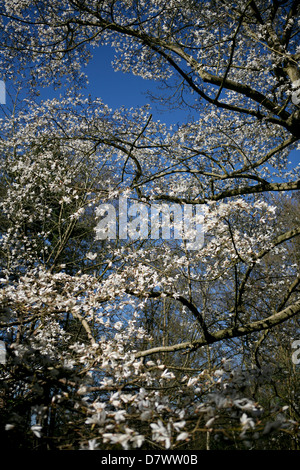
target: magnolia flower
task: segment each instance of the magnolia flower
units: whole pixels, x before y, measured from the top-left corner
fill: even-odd
[[[255,428],[255,424],[252,418],[249,418],[246,413],[243,413],[243,414],[240,419],[241,424],[242,426],[242,430],[241,437],[243,436],[248,429],[253,429]]]
[[[103,442],[110,442],[113,444],[121,444],[124,449],[127,450],[129,449],[129,444],[132,439],[136,439],[138,437],[133,435],[133,431],[129,428],[125,427],[124,433],[115,433],[117,434],[111,433],[104,433],[103,436]]]
[[[198,378],[196,377],[192,378],[191,378],[188,380],[187,387],[189,387],[193,385],[198,382]]]
[[[86,419],[85,424],[92,424],[92,425],[96,424],[100,425],[104,423],[105,421],[106,416],[106,412],[105,411],[101,411],[94,414],[90,417]]]
[[[138,447],[142,447],[141,446],[143,443],[145,439],[144,436],[138,434],[132,437],[132,443],[134,448]]]
[[[177,422],[173,423],[173,427],[177,430],[175,431],[178,431],[184,427],[186,423],[185,421],[179,421],[181,422]]]
[[[163,424],[161,420],[158,420],[157,424],[155,423],[151,423],[150,426],[152,430],[153,439],[158,442],[164,442],[166,450],[167,449],[171,447],[170,430],[166,428]]]
[[[216,416],[211,418],[206,422],[205,426],[208,428],[210,428],[214,421],[215,421],[216,417]]]
[[[117,422],[124,421],[125,421],[126,410],[120,410],[115,413],[114,414],[114,418]]]
[[[71,202],[71,198],[67,196],[63,196],[61,200],[60,199],[60,204],[62,204],[64,202],[68,204]]]

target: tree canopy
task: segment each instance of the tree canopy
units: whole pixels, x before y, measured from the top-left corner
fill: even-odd
[[[298,1],[158,0],[3,0],[0,7],[1,56],[1,79],[6,82],[7,103],[2,105],[0,175],[0,338],[7,350],[0,366],[0,433],[8,448],[60,450],[97,449],[299,449],[299,298],[300,173],[298,164],[300,129],[300,9]],[[159,85],[149,90],[143,107],[111,109],[99,96],[85,96],[86,66],[93,57],[93,50],[110,45],[115,51],[114,69],[142,77]],[[167,109],[185,109],[186,122],[168,125],[154,119],[152,110],[158,105]],[[152,214],[166,211],[169,232],[155,232]],[[50,83],[62,94],[42,101],[38,94]],[[105,225],[110,210],[115,218],[115,227]],[[184,215],[177,234],[176,209]],[[128,231],[124,234],[123,207]],[[155,220],[163,225],[164,213]]]

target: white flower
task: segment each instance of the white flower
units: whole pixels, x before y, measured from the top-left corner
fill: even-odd
[[[86,393],[87,391],[87,387],[83,386],[80,386],[77,393],[80,395],[82,395]]]
[[[191,378],[188,380],[187,387],[189,387],[193,385],[198,382],[198,378],[194,377],[195,378]]]
[[[126,414],[126,410],[121,410],[117,411],[114,415],[114,417],[117,422],[121,421],[125,421],[125,417],[124,415]]]
[[[96,424],[100,425],[104,423],[105,421],[106,416],[106,412],[104,411],[102,411],[94,414],[90,417],[86,419],[85,424]]]
[[[42,426],[38,425],[34,425],[30,427],[32,428],[31,429],[34,434],[39,438],[41,437],[41,434]]]
[[[123,325],[124,324],[120,321],[119,321],[114,324],[114,328],[117,330],[121,330],[121,329]]]
[[[254,404],[254,403],[247,399],[238,399],[234,401],[235,406],[236,406],[241,409],[246,411],[249,410],[255,410],[256,408]]]
[[[141,446],[143,443],[145,438],[143,437],[145,436],[139,435],[135,435],[132,439],[133,447],[141,447]]]
[[[91,439],[93,440],[89,440],[88,443],[88,449],[91,450],[95,450],[99,445],[96,440],[97,439]]]
[[[64,202],[68,204],[72,202],[71,201],[70,197],[66,196],[63,196],[61,200],[60,199],[60,204],[62,204]]]
[[[178,431],[185,426],[186,422],[185,421],[181,421],[179,422],[173,423],[173,427],[177,430],[175,431]]]
[[[213,423],[215,421],[216,417],[214,417],[210,418],[206,423],[205,426],[209,428]]]
[[[175,376],[171,371],[170,373],[167,369],[162,373],[161,377],[167,379],[171,379],[175,378]]]
[[[121,444],[124,449],[128,451],[129,445],[129,441],[133,438],[132,434],[133,432],[130,428],[126,427],[125,429],[125,433],[115,433],[117,434],[109,433],[104,433],[103,436],[103,442],[110,442],[113,444],[117,444],[117,443]]]
[[[81,215],[83,215],[85,211],[85,210],[83,207],[79,209],[78,208],[77,212],[73,213],[75,214],[70,215],[70,219],[72,220],[77,219],[79,219]]]
[[[166,449],[170,448],[171,444],[170,436],[170,432],[168,432],[168,430],[163,424],[161,420],[158,420],[157,424],[155,423],[151,423],[150,425],[152,429],[153,439],[154,440],[158,442],[164,441],[163,442],[165,443],[165,447]]]
[[[241,424],[243,429],[242,434],[243,435],[247,430],[252,428],[253,429],[255,428],[255,424],[252,418],[249,418],[246,413],[243,413],[243,414],[240,419]]]
[[[8,431],[14,428],[16,426],[12,424],[6,424],[5,426],[5,430]]]

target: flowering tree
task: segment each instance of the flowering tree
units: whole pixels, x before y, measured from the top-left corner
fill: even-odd
[[[1,120],[1,240],[1,269],[0,316],[1,338],[6,343],[6,359],[1,367],[1,432],[8,445],[24,448],[69,449],[160,448],[164,449],[299,447],[297,394],[299,381],[291,350],[300,309],[299,286],[299,262],[295,248],[300,232],[297,194],[300,184],[298,167],[288,165],[291,152],[297,152],[300,128],[299,90],[299,2],[247,1],[234,5],[230,2],[65,0],[57,2],[5,0],[0,8],[2,78],[26,90],[27,98],[19,107],[17,98]],[[137,110],[112,110],[99,99],[85,98],[79,89],[84,82],[83,68],[95,47],[107,44],[116,49],[115,67],[160,82],[166,93],[152,98],[170,106],[188,107],[195,116],[182,125],[168,127],[153,119],[149,105]],[[99,236],[99,207],[115,207],[121,197],[141,210],[135,224],[148,229],[147,211],[159,204],[202,207],[204,243],[190,249],[186,238],[157,239],[134,230],[128,238]],[[73,88],[61,98],[39,102],[36,92],[50,80],[58,86],[70,81]],[[283,370],[288,372],[290,388],[281,387]],[[281,344],[286,344],[290,354],[282,354]],[[274,442],[269,437],[271,431],[277,432]]]

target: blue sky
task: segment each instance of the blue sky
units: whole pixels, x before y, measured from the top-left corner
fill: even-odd
[[[112,67],[111,62],[114,57],[114,50],[110,47],[102,47],[94,50],[94,54],[93,58],[85,70],[89,79],[89,85],[87,91],[94,97],[99,97],[110,107],[114,109],[118,108],[122,106],[129,107],[135,107],[146,103],[146,98],[143,94],[148,87],[151,86],[151,82],[130,74],[125,74],[121,71],[115,72]]]

